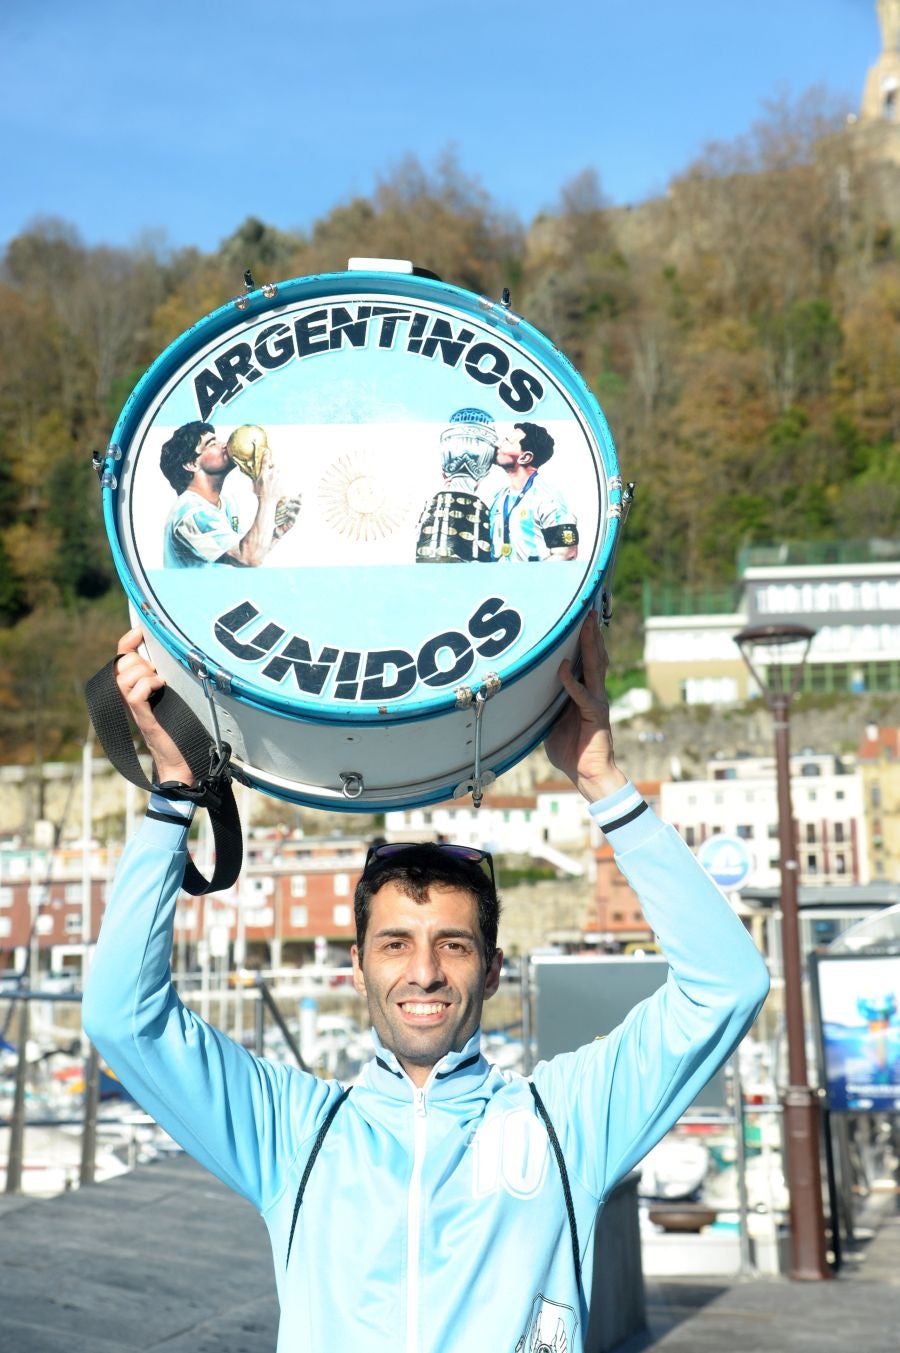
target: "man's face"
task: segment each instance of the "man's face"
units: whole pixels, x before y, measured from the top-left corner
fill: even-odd
[[[432,1067],[450,1051],[460,1051],[479,1025],[483,1002],[498,990],[502,954],[498,950],[486,971],[476,901],[471,893],[450,885],[431,885],[424,903],[406,895],[396,882],[388,882],[372,897],[363,958],[355,945],[352,951],[354,988],[367,998],[371,1021],[383,1045],[393,1051],[416,1086],[423,1086]]]
[[[526,434],[522,429],[512,426],[499,434],[497,448],[495,454],[495,462],[498,466],[507,467],[519,464],[523,455],[521,444]]]
[[[234,467],[234,463],[227,451],[225,442],[214,431],[201,433],[193,463],[193,468],[201,470],[210,475],[225,475]]]

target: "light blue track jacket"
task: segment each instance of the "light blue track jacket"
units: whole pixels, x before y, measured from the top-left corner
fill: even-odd
[[[281,1311],[278,1353],[329,1350],[333,1353],[529,1353],[539,1345],[567,1353],[582,1350],[590,1292],[577,1284],[561,1181],[525,1078],[493,1068],[479,1052],[479,1036],[435,1066],[424,1089],[416,1091],[391,1052],[380,1046],[335,1118],[309,1180],[286,1269],[285,1260],[295,1196],[316,1133],[340,1089],[337,1083],[255,1057],[182,1005],[170,981],[173,917],[184,866],[185,829],[148,818],[123,856],[84,997],[85,1030],[136,1099],[187,1151],[259,1209],[270,1233]],[[618,864],[640,899],[670,963],[668,982],[607,1037],[538,1065],[532,1074],[558,1134],[569,1173],[586,1284],[590,1286],[595,1214],[614,1186],[670,1128],[746,1032],[766,995],[766,967],[739,920],[675,832],[659,820],[630,785],[590,808],[615,850]]]

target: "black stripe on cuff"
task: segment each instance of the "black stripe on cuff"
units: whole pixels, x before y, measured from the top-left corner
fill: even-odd
[[[631,811],[622,817],[607,823],[599,823],[601,829],[605,834],[622,827],[635,819],[648,809],[648,804],[644,800]]]
[[[187,828],[191,825],[191,818],[186,816],[161,812],[148,808],[146,811],[146,817],[155,820],[166,822]]]

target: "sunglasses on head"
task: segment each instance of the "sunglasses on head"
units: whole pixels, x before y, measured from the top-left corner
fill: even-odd
[[[370,847],[367,854],[363,874],[368,873],[371,868],[397,860],[403,853],[424,845],[436,849],[451,858],[478,865],[490,880],[492,887],[496,894],[496,883],[492,856],[489,852],[473,847],[450,843],[436,842],[396,842],[382,844]]]

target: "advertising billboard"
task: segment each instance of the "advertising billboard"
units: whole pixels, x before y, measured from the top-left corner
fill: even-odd
[[[837,1111],[876,1112],[900,1112],[900,955],[834,956],[818,956],[813,967],[817,996],[824,1081],[830,1109]]]

